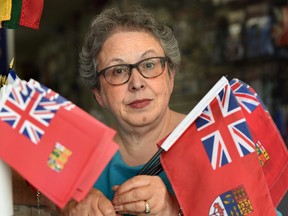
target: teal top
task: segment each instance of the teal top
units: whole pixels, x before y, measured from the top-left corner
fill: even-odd
[[[114,195],[114,193],[112,190],[112,186],[116,185],[120,185],[126,181],[134,176],[136,176],[143,167],[145,165],[134,166],[130,166],[125,163],[122,158],[118,150],[104,170],[101,175],[97,181],[94,185],[94,188],[96,188],[102,192],[108,199],[112,200]],[[162,180],[170,192],[173,193],[172,187],[164,171],[162,171],[159,175]]]

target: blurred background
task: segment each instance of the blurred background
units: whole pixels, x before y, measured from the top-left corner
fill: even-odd
[[[287,0],[181,0],[174,1],[158,0],[46,0],[44,4],[39,30],[20,27],[15,30],[1,29],[1,42],[6,37],[6,49],[8,54],[5,60],[4,48],[0,49],[1,61],[1,70],[5,70],[11,58],[15,56],[15,63],[14,68],[20,78],[27,80],[33,78],[52,89],[76,104],[100,120],[112,126],[112,121],[97,104],[88,88],[83,87],[78,78],[78,57],[85,32],[87,31],[92,18],[104,8],[116,6],[124,10],[135,4],[144,6],[155,12],[156,16],[172,28],[178,40],[182,56],[182,62],[180,70],[176,77],[175,89],[172,96],[171,105],[172,109],[185,113],[189,112],[218,80],[225,75],[229,79],[238,78],[252,86],[260,96],[267,107],[287,144],[288,140],[288,9]],[[287,202],[280,207],[286,211],[283,215],[287,215]]]
[[[171,27],[178,40],[182,55],[182,63],[180,72],[176,77],[176,83],[170,106],[176,110],[187,114],[210,88],[224,75],[230,79],[236,77],[250,84],[262,98],[265,104],[269,109],[282,135],[287,142],[288,114],[288,73],[287,69],[288,61],[288,11],[287,1],[279,0],[197,0],[193,1],[187,0],[168,1],[160,0],[155,1],[151,0],[49,0],[44,2],[44,6],[39,30],[21,27],[9,33],[14,42],[13,50],[15,59],[15,70],[22,79],[28,79],[33,78],[48,86],[87,111],[108,124],[112,124],[111,119],[100,109],[94,100],[90,91],[82,86],[78,78],[78,56],[84,36],[93,17],[104,8],[114,6],[126,9],[135,4],[141,5],[154,11],[157,17]]]
[[[84,36],[93,17],[104,8],[114,6],[126,9],[135,4],[144,6],[155,12],[156,16],[172,28],[178,40],[182,55],[182,63],[180,72],[176,77],[176,83],[170,106],[176,110],[187,114],[210,88],[224,75],[230,79],[236,77],[250,84],[261,97],[265,104],[269,109],[283,136],[287,141],[288,109],[288,73],[287,68],[288,48],[288,8],[287,1],[279,0],[190,0],[165,1],[141,0],[49,0],[44,2],[44,6],[39,30],[21,27],[15,30],[8,30],[8,37],[13,37],[13,44],[12,48],[15,59],[15,64],[14,68],[19,76],[23,79],[33,78],[48,86],[106,123],[111,124],[111,119],[107,118],[94,100],[90,91],[82,86],[78,78],[78,56]]]

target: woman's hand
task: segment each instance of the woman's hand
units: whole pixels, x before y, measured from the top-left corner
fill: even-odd
[[[112,204],[110,200],[105,197],[100,191],[96,189],[92,189],[86,197],[86,198],[81,201],[82,202],[77,202],[73,201],[67,204],[67,205],[62,211],[61,215],[64,216],[112,216],[116,216],[116,213]]]
[[[159,176],[152,176],[140,175],[132,178],[123,183],[122,185],[113,187],[115,194],[112,202],[116,211],[121,214],[146,215],[145,210],[150,210],[149,215],[166,216],[177,216],[179,209],[179,205],[175,197],[168,192],[165,185]]]

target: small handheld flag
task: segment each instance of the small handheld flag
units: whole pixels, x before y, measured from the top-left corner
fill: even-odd
[[[208,100],[195,107],[200,110],[190,111],[198,114],[191,116],[188,114],[186,122],[187,127],[174,136],[173,143],[168,143],[164,141],[162,145],[168,146],[169,150],[162,153],[161,158],[162,165],[170,181],[179,203],[182,208],[184,215],[259,215],[276,215],[275,208],[272,202],[265,178],[256,153],[254,143],[244,116],[240,107],[231,89],[227,80],[222,78],[204,98]]]
[[[271,206],[271,197],[275,208],[287,191],[288,178],[287,169],[288,154],[283,141],[267,110],[263,107],[263,103],[252,88],[246,85],[243,93],[239,86],[245,86],[243,82],[235,79],[229,82],[223,77],[205,96],[168,137],[159,144],[159,150],[143,168],[138,174],[156,175],[165,170],[174,189],[185,214],[189,215],[193,212],[198,215],[202,215],[201,210],[191,210],[191,197],[195,195],[201,184],[192,179],[202,177],[211,178],[214,183],[219,182],[221,186],[215,186],[208,194],[212,194],[222,187],[222,191],[211,205],[209,215],[220,213],[231,215],[257,215],[261,210],[257,201],[259,195],[250,188],[254,183],[255,190],[260,190],[265,196],[261,201],[269,203],[267,211],[275,216],[275,212]],[[241,202],[237,201],[238,191],[251,204],[240,210]],[[210,168],[204,168],[203,161],[206,156],[200,156],[204,152],[210,163]],[[238,207],[228,204],[225,197],[229,196]],[[211,181],[203,181],[203,187],[211,188]],[[192,202],[197,206],[206,205],[199,199]],[[225,180],[225,178],[229,179],[238,183],[233,186]],[[216,100],[219,107],[217,112],[216,106],[211,104]],[[195,138],[201,136],[201,146]],[[206,190],[204,189],[198,197],[202,197]],[[231,137],[233,141],[227,142],[227,137]],[[208,174],[210,169],[214,170],[214,174]],[[236,151],[231,150],[232,142]],[[188,188],[194,188],[192,193]],[[230,168],[230,172],[223,171]],[[253,195],[247,197],[248,192]],[[267,135],[266,131],[273,132]],[[205,131],[211,132],[205,135]],[[230,188],[225,189],[230,184]]]
[[[32,185],[45,195],[59,207],[64,207],[68,201],[72,198],[79,201],[85,197],[105,167],[119,147],[113,142],[113,138],[115,131],[97,120],[71,102],[52,90],[34,80],[24,81],[14,76],[10,69],[11,79],[16,81],[12,84],[8,84],[2,97],[0,103],[0,129],[6,136],[1,138],[0,153],[0,158],[12,167],[28,181]]]

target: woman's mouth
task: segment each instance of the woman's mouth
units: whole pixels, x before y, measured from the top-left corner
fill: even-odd
[[[133,108],[140,109],[145,107],[149,105],[151,101],[152,100],[146,99],[142,99],[144,100],[136,100],[128,104],[129,106]]]

